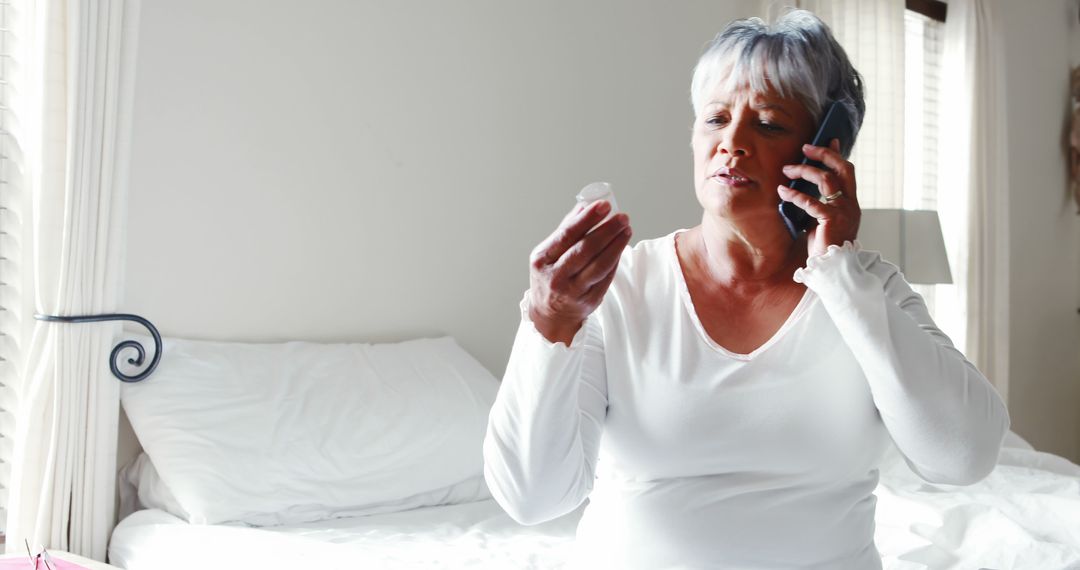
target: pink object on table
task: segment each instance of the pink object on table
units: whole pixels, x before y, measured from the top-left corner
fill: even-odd
[[[9,558],[0,559],[0,570],[30,570],[35,567],[26,555],[21,557]],[[86,567],[75,563],[65,561],[53,556],[51,559],[51,564],[54,570],[88,570]],[[43,561],[38,563],[38,570],[44,570],[46,567]]]

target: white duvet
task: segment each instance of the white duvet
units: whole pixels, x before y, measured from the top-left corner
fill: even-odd
[[[110,562],[128,570],[340,568],[360,569],[439,568],[555,569],[566,567],[580,510],[542,525],[524,527],[511,520],[493,500],[291,526],[256,528],[216,525],[192,526],[160,510],[141,510],[123,520],[115,531],[109,548]],[[1058,456],[1016,447],[1003,448],[997,469],[981,483],[966,487],[925,484],[894,455],[883,467],[878,490],[876,542],[886,569],[1080,569],[1080,467]]]

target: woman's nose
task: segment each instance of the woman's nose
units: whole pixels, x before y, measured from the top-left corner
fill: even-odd
[[[721,154],[729,154],[733,156],[744,156],[749,154],[749,146],[746,135],[746,128],[736,123],[732,123],[728,127],[723,135],[720,139],[718,146],[718,152]]]

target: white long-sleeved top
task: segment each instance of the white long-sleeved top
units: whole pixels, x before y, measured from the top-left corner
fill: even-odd
[[[808,260],[792,277],[808,286],[805,295],[774,337],[748,355],[730,352],[712,341],[697,318],[674,246],[677,232],[625,249],[614,280],[598,310],[589,316],[570,344],[548,342],[529,320],[526,302],[508,366],[491,414],[484,444],[485,476],[494,497],[520,523],[533,524],[566,514],[590,499],[578,527],[576,563],[580,568],[861,568],[882,567],[873,539],[878,465],[891,439],[914,471],[932,483],[971,484],[992,471],[1009,424],[1007,409],[991,385],[934,325],[919,294],[914,293],[895,266],[849,242]]]

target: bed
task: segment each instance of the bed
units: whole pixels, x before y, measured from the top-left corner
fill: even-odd
[[[259,345],[166,339],[160,367],[149,381],[124,387],[122,401],[145,451],[121,476],[122,511],[129,512],[114,530],[109,547],[109,563],[131,570],[207,568],[456,568],[557,569],[567,567],[574,547],[574,532],[583,507],[561,518],[536,526],[517,525],[491,498],[481,477],[480,445],[487,413],[498,381],[448,337],[387,345],[288,343]],[[1080,467],[1058,456],[1039,452],[1011,432],[993,474],[968,488],[929,484],[915,476],[894,449],[882,465],[878,497],[876,540],[886,568],[1080,569]]]

